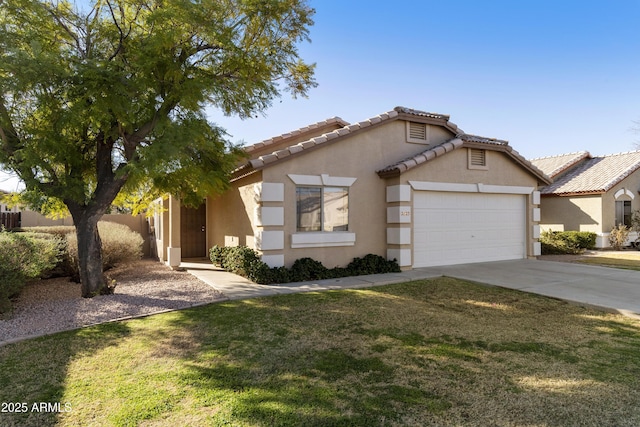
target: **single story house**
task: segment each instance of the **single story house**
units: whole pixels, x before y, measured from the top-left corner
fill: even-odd
[[[593,156],[587,151],[534,159],[531,162],[555,181],[541,190],[541,226],[543,230],[550,229],[556,231],[588,231],[597,233],[596,246],[600,248],[609,246],[608,238],[611,230],[618,224],[631,225],[630,219],[632,211],[640,209],[640,151],[636,151],[600,156]],[[637,236],[631,232],[630,239],[634,240]]]
[[[354,258],[371,253],[397,260],[403,268],[526,258],[539,255],[540,187],[552,183],[548,177],[512,148],[507,141],[466,134],[446,116],[397,106],[392,110],[352,125],[335,117],[244,148],[250,159],[237,167],[231,178],[232,188],[222,195],[209,197],[199,209],[185,209],[173,196],[165,201],[165,212],[157,214],[154,222],[159,258],[177,267],[182,259],[205,256],[212,245],[246,245],[256,249],[269,266],[291,266],[296,259],[310,257],[329,267],[344,266]]]

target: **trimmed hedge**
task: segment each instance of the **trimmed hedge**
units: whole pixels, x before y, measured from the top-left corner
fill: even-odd
[[[233,273],[240,275],[260,284],[284,283],[335,278],[360,275],[394,272],[401,272],[400,268],[396,260],[389,261],[378,255],[369,254],[362,258],[356,258],[346,267],[327,268],[320,262],[307,257],[296,260],[290,269],[283,267],[276,267],[272,268],[262,261],[256,251],[245,246],[229,247],[214,246],[210,250],[210,258],[213,264]]]
[[[576,254],[584,252],[585,249],[595,249],[597,233],[590,232],[568,231],[561,232],[548,230],[541,233],[540,239],[543,255],[550,254]]]
[[[31,233],[18,233],[0,232],[0,317],[11,315],[12,308],[11,299],[18,295],[24,286],[27,280],[40,277],[59,263],[62,258],[64,250],[64,244],[61,238],[45,234]]]

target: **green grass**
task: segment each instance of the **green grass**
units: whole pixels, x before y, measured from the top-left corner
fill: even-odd
[[[634,270],[640,270],[640,255],[636,252],[629,254],[605,254],[576,260],[576,262],[587,264]]]
[[[60,402],[69,406],[69,413],[0,413],[1,426],[111,426],[308,426],[493,425],[632,426],[640,423],[640,321],[515,291],[485,287],[447,277],[370,289],[301,294],[223,303],[136,320],[102,325],[0,347],[0,402]]]

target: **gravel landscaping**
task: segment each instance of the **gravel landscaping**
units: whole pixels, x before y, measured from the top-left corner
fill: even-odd
[[[66,278],[57,278],[37,281],[28,283],[15,303],[12,319],[0,321],[0,345],[30,337],[38,336],[110,321],[200,305],[227,299],[223,294],[186,272],[175,271],[156,261],[150,260],[141,260],[134,263],[110,270],[107,275],[118,282],[114,295],[102,296],[86,299],[81,297],[80,284],[71,282]]]

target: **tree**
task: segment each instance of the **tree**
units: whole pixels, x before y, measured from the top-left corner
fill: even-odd
[[[263,113],[284,90],[295,96],[306,96],[308,89],[315,86],[313,67],[300,59],[296,45],[307,40],[314,10],[302,0],[97,0],[84,8],[68,1],[0,0],[0,166],[15,172],[26,184],[24,196],[33,206],[42,203],[63,203],[72,215],[77,231],[82,296],[89,297],[98,294],[104,286],[97,222],[118,195],[143,191],[172,192],[186,204],[199,204],[207,194],[227,188],[229,172],[236,166],[239,150],[228,143],[224,131],[206,120],[203,108],[211,106],[244,118]]]

